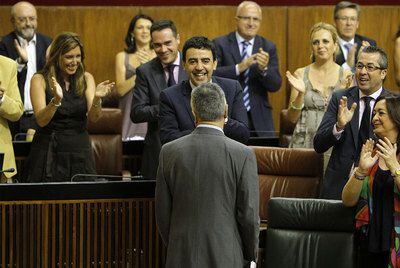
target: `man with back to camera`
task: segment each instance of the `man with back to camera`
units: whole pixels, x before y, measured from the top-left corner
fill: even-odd
[[[278,91],[281,85],[282,80],[279,71],[279,67],[275,44],[257,34],[261,25],[262,17],[261,7],[257,3],[250,1],[244,1],[237,7],[236,16],[236,31],[217,38],[213,41],[216,46],[218,64],[214,75],[222,77],[234,79],[239,81],[243,89],[243,97],[248,116],[249,128],[251,132],[251,136],[268,137],[275,136],[272,114],[272,108],[268,99],[268,93]]]
[[[217,64],[215,47],[212,42],[205,37],[199,36],[188,39],[185,43],[182,52],[184,67],[190,79],[184,81],[161,92],[160,97],[160,117],[159,121],[160,129],[160,136],[162,144],[191,133],[195,127],[195,123],[190,104],[190,94],[193,88],[205,83],[213,82],[219,85],[224,91],[228,107],[228,116],[223,128],[225,135],[239,142],[246,143],[249,137],[249,130],[247,124],[247,117],[245,108],[243,102],[243,97],[242,90],[239,83],[234,80],[212,76]]]
[[[4,155],[3,163],[0,162],[0,170],[14,168],[14,171],[0,174],[0,182],[11,182],[11,177],[17,173],[13,148],[12,139],[7,121],[17,121],[21,116],[23,112],[23,106],[18,88],[17,79],[17,69],[15,61],[3,56],[0,56],[0,153]]]
[[[35,7],[29,2],[21,1],[12,6],[11,11],[11,22],[15,30],[0,39],[0,55],[6,56],[17,62],[18,78],[18,84],[19,90],[24,107],[24,112],[20,120],[14,123],[10,123],[11,132],[13,136],[18,133],[24,133],[29,132],[33,133],[37,126],[33,113],[33,109],[30,98],[30,81],[34,73],[40,70],[44,67],[46,60],[46,50],[51,42],[50,38],[37,32],[37,13]]]
[[[249,267],[251,261],[255,261],[257,256],[259,228],[259,186],[256,159],[254,154],[250,148],[225,136],[223,130],[225,120],[228,115],[228,111],[223,90],[217,85],[213,83],[205,83],[195,88],[191,93],[191,105],[194,116],[196,127],[192,133],[163,145],[160,155],[160,163],[158,168],[156,188],[156,221],[160,234],[167,249],[166,260],[166,267],[225,267],[236,268]]]
[[[336,58],[336,63],[342,66],[346,69],[350,70],[354,70],[354,66],[357,61],[357,56],[361,48],[369,45],[373,46],[377,46],[375,40],[356,34],[359,25],[359,21],[361,9],[358,4],[346,1],[341,1],[335,6],[334,13],[334,19],[337,30],[339,37],[339,44],[340,48]]]
[[[386,53],[382,49],[371,46],[367,46],[361,50],[356,66],[356,78],[358,86],[347,89],[334,92],[330,101],[328,107],[314,138],[314,150],[319,153],[324,153],[331,147],[333,147],[331,156],[324,176],[322,194],[322,198],[331,199],[341,199],[342,190],[348,179],[351,168],[358,163],[361,147],[368,138],[373,137],[371,122],[372,117],[371,115],[376,100],[380,95],[385,93],[385,89],[383,89],[383,83],[387,73],[388,61]]]
[[[158,158],[161,147],[158,122],[159,110],[159,96],[161,91],[168,87],[187,79],[187,75],[182,66],[181,57],[178,47],[180,42],[179,35],[173,22],[169,20],[161,20],[153,23],[150,30],[153,47],[157,57],[139,67],[136,72],[137,77],[133,91],[131,116],[131,120],[135,123],[148,122],[148,128],[145,139],[144,144],[142,159],[141,173],[145,179],[155,179],[158,165]]]

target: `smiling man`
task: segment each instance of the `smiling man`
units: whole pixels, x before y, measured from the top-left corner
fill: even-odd
[[[341,199],[341,192],[348,179],[351,168],[358,163],[361,147],[368,138],[373,137],[371,123],[371,114],[376,100],[380,95],[385,93],[385,89],[383,89],[383,83],[387,73],[388,61],[386,53],[382,49],[372,46],[368,46],[361,50],[357,64],[355,65],[356,73],[357,86],[344,90],[334,92],[331,99],[325,114],[314,138],[314,148],[316,152],[323,153],[333,147],[331,156],[325,173],[323,187],[322,197],[329,199]]]
[[[361,48],[369,45],[376,46],[375,40],[356,34],[356,32],[359,26],[359,21],[361,9],[358,4],[346,1],[341,1],[335,6],[334,13],[334,18],[339,37],[340,50],[336,58],[336,63],[342,66],[346,69],[354,69],[355,62],[357,61],[357,54]]]
[[[37,32],[37,23],[38,21],[36,9],[30,2],[21,1],[12,6],[11,11],[11,22],[15,30],[0,39],[0,55],[6,56],[17,62],[18,80],[18,86],[24,107],[24,112],[20,121],[10,124],[11,133],[14,135],[21,132],[25,133],[29,129],[35,129],[38,127],[33,116],[33,110],[30,98],[30,84],[32,76],[43,68],[45,64],[45,54],[47,49],[51,42],[50,38]]]
[[[224,91],[228,108],[228,115],[223,129],[226,136],[243,143],[246,143],[249,137],[249,132],[246,111],[243,102],[243,94],[239,83],[234,80],[212,76],[217,64],[215,47],[212,42],[205,37],[193,37],[186,41],[183,48],[183,57],[184,67],[189,77],[189,80],[184,81],[174,86],[162,91],[160,95],[160,116],[159,120],[160,130],[160,137],[163,144],[191,133],[195,128],[195,123],[190,104],[190,96],[192,89],[206,83],[212,82],[218,84]]]
[[[178,48],[180,42],[179,35],[173,22],[169,20],[161,20],[153,23],[150,30],[153,47],[158,57],[140,66],[136,71],[136,81],[133,90],[131,116],[131,120],[135,123],[148,122],[148,128],[145,139],[142,160],[141,174],[147,179],[155,179],[158,165],[158,158],[161,147],[159,135],[158,117],[159,113],[159,98],[160,92],[166,88],[182,81],[187,78],[186,73],[183,68],[180,54]]]
[[[234,79],[239,81],[243,89],[243,96],[248,118],[249,126],[252,136],[258,136],[262,137],[275,136],[272,114],[272,107],[268,98],[268,93],[278,91],[281,85],[282,80],[279,71],[278,59],[275,44],[259,35],[258,34],[262,21],[262,12],[260,7],[257,3],[250,1],[244,1],[237,7],[235,21],[236,19],[236,31],[217,38],[213,41],[217,50],[218,65],[215,74],[217,76]]]

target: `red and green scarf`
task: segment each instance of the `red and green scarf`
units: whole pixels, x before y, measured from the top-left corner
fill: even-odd
[[[363,183],[359,199],[357,206],[357,212],[355,217],[356,221],[356,229],[360,231],[366,235],[368,231],[369,221],[369,217],[372,212],[372,192],[374,180],[375,175],[378,168],[378,161],[370,170],[370,174],[366,178]],[[394,229],[392,233],[392,238],[390,252],[390,261],[387,268],[400,268],[400,193],[397,187],[396,183],[394,183]]]

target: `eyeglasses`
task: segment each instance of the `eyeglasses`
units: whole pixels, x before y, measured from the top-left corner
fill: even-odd
[[[252,20],[257,23],[260,23],[261,21],[261,19],[257,17],[242,16],[238,16],[236,17],[246,22],[250,22]]]
[[[37,19],[37,17],[33,17],[34,16],[30,17],[17,17],[16,20],[20,23],[29,22],[27,21],[31,22],[31,23],[36,21]]]
[[[356,67],[356,69],[360,71],[365,67],[367,72],[375,72],[373,71],[380,69],[378,70],[382,70],[386,68],[382,68],[378,66],[376,66],[372,64],[365,65],[361,63],[357,63],[355,67]]]
[[[340,20],[342,22],[347,22],[349,21],[353,23],[359,20],[358,19],[357,17],[337,17],[336,19]]]

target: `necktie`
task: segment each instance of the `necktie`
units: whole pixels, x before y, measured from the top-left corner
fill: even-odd
[[[371,114],[370,102],[372,99],[372,97],[366,96],[362,98],[364,100],[365,108],[363,113],[361,122],[359,130],[359,135],[358,140],[359,138],[358,150],[360,154],[361,151],[361,147],[370,136],[371,122],[370,116]]]
[[[243,74],[244,81],[243,86],[244,84],[243,91],[243,99],[246,110],[249,111],[251,107],[250,108],[249,89],[249,68],[245,70],[245,71]],[[241,61],[242,61],[250,56],[247,51],[247,48],[250,44],[250,42],[246,41],[242,41],[242,46]]]
[[[175,65],[173,64],[169,64],[171,65],[167,66],[168,70],[169,78],[168,76],[167,86],[170,87],[176,84],[176,82],[174,78],[174,71]]]
[[[351,43],[348,43],[344,44],[344,46],[347,51],[347,54],[352,46],[352,44]]]

